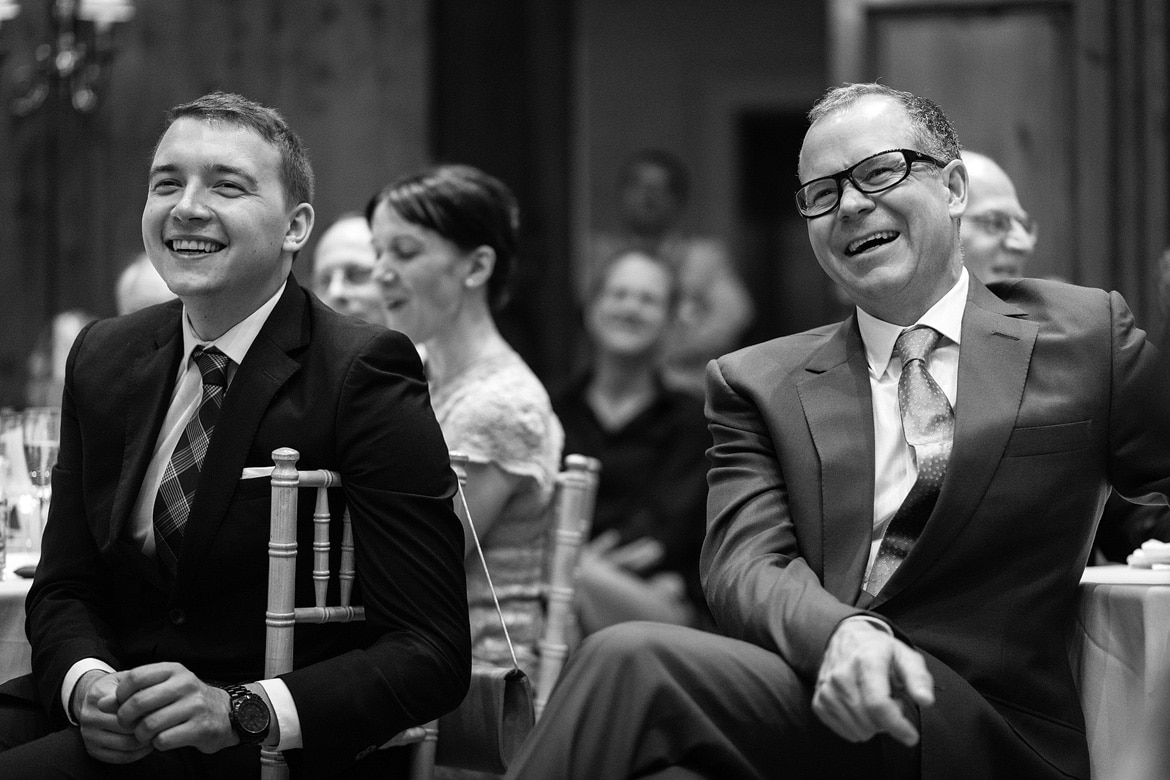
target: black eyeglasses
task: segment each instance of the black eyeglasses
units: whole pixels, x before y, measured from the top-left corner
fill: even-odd
[[[945,167],[944,163],[932,157],[913,150],[897,149],[878,153],[865,158],[849,168],[832,175],[815,179],[801,185],[795,194],[797,207],[802,216],[809,219],[831,212],[839,205],[844,182],[848,179],[862,193],[871,194],[878,193],[898,185],[908,177],[913,163],[924,162],[940,168]]]

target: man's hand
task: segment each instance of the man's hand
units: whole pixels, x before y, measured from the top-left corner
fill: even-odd
[[[239,739],[231,727],[229,715],[230,697],[226,691],[206,684],[179,663],[157,663],[137,667],[124,673],[116,689],[117,705],[117,721],[120,727],[131,730],[140,741],[160,750],[166,750],[191,745],[204,753],[212,753],[239,743]]]
[[[620,545],[621,535],[615,530],[611,529],[600,534],[584,546],[585,554],[602,558],[612,565],[637,574],[643,574],[658,564],[665,555],[665,549],[662,543],[650,537],[641,537],[624,545]]]
[[[911,746],[918,742],[918,732],[903,711],[903,698],[923,707],[934,703],[933,681],[922,656],[904,643],[866,621],[847,619],[840,624],[831,637],[818,675],[813,701],[813,711],[822,722],[842,738],[852,742],[865,741],[880,733],[886,733],[904,745]]]
[[[80,727],[81,735],[87,751],[94,758],[105,763],[122,764],[135,762],[154,750],[149,741],[142,741],[129,729],[122,727],[118,722],[116,714],[117,708],[116,689],[123,674],[94,670],[83,675],[76,684],[71,699],[72,712]]]

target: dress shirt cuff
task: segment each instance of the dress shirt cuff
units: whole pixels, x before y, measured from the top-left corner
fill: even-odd
[[[881,630],[891,637],[895,635],[889,624],[882,620],[871,615],[861,614],[853,615],[842,620],[838,625],[838,627],[849,621],[864,621],[873,625]]]
[[[296,705],[285,683],[278,679],[270,679],[257,682],[264,690],[269,699],[279,732],[279,741],[275,749],[279,751],[301,748],[303,742]]]
[[[80,678],[89,671],[100,670],[109,673],[115,673],[114,669],[106,663],[96,658],[84,658],[74,663],[67,672],[64,678],[61,691],[62,706],[69,721],[72,725],[78,725],[71,710],[70,705],[74,690]]]

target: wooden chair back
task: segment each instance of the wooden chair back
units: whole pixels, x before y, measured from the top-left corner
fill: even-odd
[[[565,456],[565,468],[558,474],[550,562],[546,594],[547,608],[544,627],[538,643],[540,661],[534,703],[535,716],[539,718],[571,649],[579,638],[575,611],[576,571],[582,546],[590,535],[597,492],[600,463],[597,459],[577,454]]]
[[[350,605],[355,575],[353,533],[348,507],[344,512],[338,571],[339,601],[338,605],[326,605],[326,597],[331,576],[329,559],[331,550],[330,533],[331,518],[327,492],[328,488],[342,486],[340,475],[332,470],[296,470],[299,453],[290,447],[273,451],[274,468],[271,477],[268,604],[266,614],[265,680],[292,671],[294,654],[294,630],[297,623],[341,623],[364,620],[364,607]],[[298,503],[300,488],[315,488],[313,520],[313,567],[314,603],[313,607],[296,607],[295,602]],[[435,748],[437,740],[437,721],[410,729],[398,735],[383,747],[414,744],[410,780],[428,780],[433,776]],[[267,747],[261,747],[261,776],[263,780],[286,780],[288,768],[280,752]],[[466,479],[466,473],[457,468],[461,481]]]
[[[344,511],[340,561],[338,569],[339,604],[327,605],[326,600],[330,578],[330,516],[327,489],[342,486],[340,474],[326,470],[297,470],[298,452],[290,447],[273,451],[269,553],[269,586],[266,619],[265,680],[289,672],[293,669],[295,624],[300,623],[342,623],[365,619],[363,607],[350,605],[355,575],[353,535],[348,508]],[[540,664],[535,699],[535,713],[538,718],[577,637],[574,607],[575,575],[581,548],[591,529],[600,461],[581,455],[567,455],[564,470],[558,474],[547,590],[547,613],[544,629],[539,640]],[[296,607],[295,594],[299,489],[314,488],[313,537],[314,606]],[[428,780],[433,777],[438,736],[437,720],[399,733],[383,747],[413,746],[410,780]],[[289,771],[279,750],[261,747],[261,776],[263,780],[286,780]],[[452,451],[449,459],[462,487],[466,485],[466,455]],[[456,500],[455,511],[466,522],[463,502]]]

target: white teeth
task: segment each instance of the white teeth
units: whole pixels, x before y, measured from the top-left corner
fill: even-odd
[[[880,231],[865,236],[850,242],[846,250],[851,253],[856,252],[861,246],[867,242],[875,240],[891,240],[897,237],[897,233],[893,231]]]
[[[222,245],[214,242],[188,239],[176,239],[172,241],[172,248],[177,251],[184,251],[208,253],[217,251]]]

